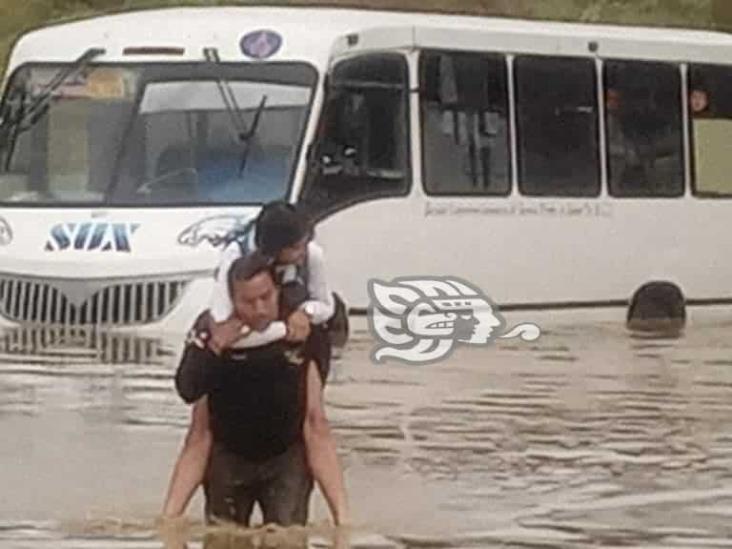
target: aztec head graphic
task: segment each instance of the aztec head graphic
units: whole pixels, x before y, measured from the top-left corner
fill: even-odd
[[[495,338],[519,337],[531,342],[540,336],[540,329],[532,324],[523,324],[504,334],[505,322],[498,309],[481,291],[469,283],[454,277],[431,277],[427,278],[399,278],[390,283],[371,279],[368,288],[371,301],[370,327],[380,345],[372,356],[377,363],[389,357],[411,363],[430,363],[447,357],[457,344],[480,345],[490,344]]]

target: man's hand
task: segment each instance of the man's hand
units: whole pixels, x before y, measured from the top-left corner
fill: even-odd
[[[236,317],[232,317],[221,323],[216,323],[211,318],[209,327],[211,335],[209,345],[216,354],[220,354],[232,344],[241,337],[242,333],[243,322]]]
[[[297,310],[290,315],[287,320],[287,331],[286,340],[290,342],[302,342],[306,340],[310,334],[311,327],[309,318],[307,314],[301,310]]]
[[[156,524],[159,536],[164,545],[164,549],[187,549],[187,541],[190,537],[190,525],[184,516],[167,516],[163,515],[156,520]]]

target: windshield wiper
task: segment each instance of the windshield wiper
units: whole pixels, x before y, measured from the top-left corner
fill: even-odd
[[[247,129],[242,112],[239,106],[230,84],[228,80],[222,76],[221,71],[217,70],[217,86],[238,138],[239,142],[243,144],[242,154],[239,169],[239,177],[243,174],[249,154],[251,139],[255,136],[263,112],[266,106],[267,96],[263,95],[255,113],[251,126]],[[217,48],[204,48],[204,55],[207,61],[220,69],[220,60]]]
[[[72,76],[76,75],[88,65],[95,58],[105,53],[105,49],[97,48],[89,48],[71,64],[55,74],[51,81],[45,85],[38,95],[28,107],[24,106],[27,90],[21,94],[21,104],[16,115],[2,121],[0,128],[0,142],[4,142],[9,137],[7,144],[8,149],[5,161],[5,167],[7,171],[17,139],[21,132],[28,130],[35,125],[47,109],[54,92]]]
[[[238,103],[228,80],[223,77],[220,70],[218,70],[216,83],[226,108],[239,141],[245,141],[247,132],[242,112],[238,105]],[[204,48],[204,55],[207,61],[220,69],[220,60],[217,48]]]
[[[240,178],[244,172],[250,149],[250,141],[255,136],[263,112],[267,102],[267,96],[263,95],[256,112],[250,128],[244,137],[244,150],[243,148],[239,169],[239,174]]]
[[[105,49],[95,48],[90,48],[69,66],[58,72],[50,82],[41,90],[39,94],[27,109],[22,108],[17,116],[13,119],[7,121],[8,126],[13,127],[20,127],[22,130],[30,128],[40,117],[38,115],[46,106],[50,101],[54,92],[69,78],[82,70],[95,58],[105,53]],[[22,128],[23,124],[28,121],[32,121],[31,125],[26,128]]]

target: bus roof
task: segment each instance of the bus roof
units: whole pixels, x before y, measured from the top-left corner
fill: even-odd
[[[107,52],[99,61],[201,61],[203,47],[217,47],[222,61],[241,61],[245,58],[240,48],[240,37],[251,31],[266,29],[275,31],[283,37],[282,48],[271,60],[304,61],[322,69],[327,63],[336,40],[347,34],[389,27],[440,29],[445,39],[444,48],[451,48],[450,31],[471,31],[512,37],[511,46],[519,45],[525,40],[527,44],[537,35],[558,41],[578,39],[627,44],[622,50],[632,51],[645,45],[657,50],[662,46],[674,59],[694,59],[693,51],[704,52],[710,48],[732,48],[732,35],[721,32],[537,21],[507,18],[314,7],[199,7],[169,8],[128,12],[51,25],[25,34],[17,42],[11,55],[8,68],[9,73],[23,63],[36,61],[65,62],[75,59],[90,47],[102,47]],[[186,49],[182,55],[124,55],[123,50],[130,47],[174,47]],[[728,53],[720,58],[731,58]]]

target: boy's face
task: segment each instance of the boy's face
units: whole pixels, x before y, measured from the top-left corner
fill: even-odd
[[[294,264],[302,264],[306,256],[309,239],[307,237],[291,246],[287,247],[281,250],[276,259],[276,262],[281,265]]]
[[[236,316],[255,331],[262,331],[268,327],[270,323],[277,319],[278,313],[278,292],[270,273],[262,272],[247,280],[234,281],[232,299]]]

